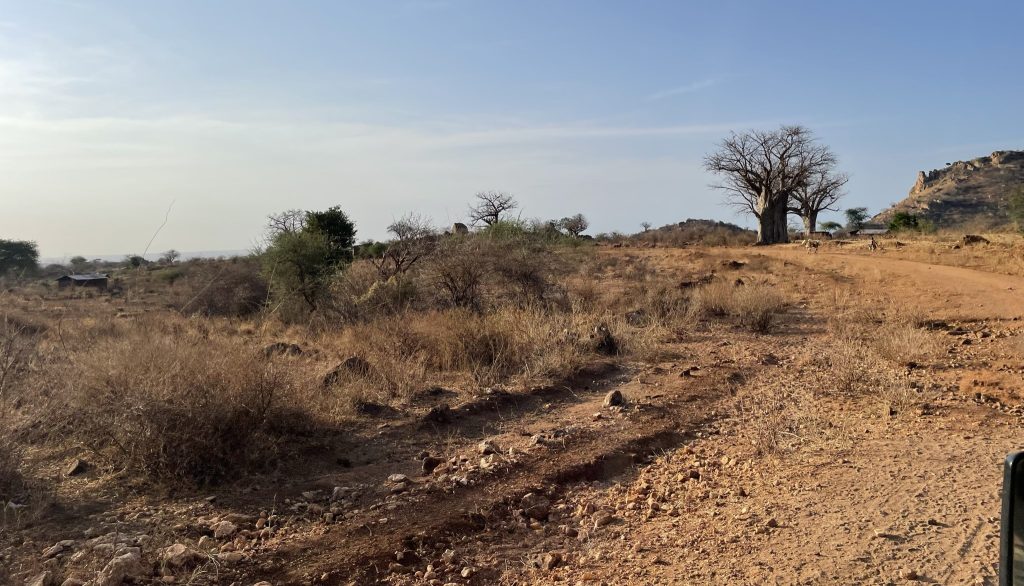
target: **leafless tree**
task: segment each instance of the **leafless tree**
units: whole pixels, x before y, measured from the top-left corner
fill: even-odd
[[[483,223],[489,226],[498,222],[502,219],[502,215],[518,207],[518,203],[509,192],[491,191],[475,193],[475,204],[471,204],[469,208],[469,218],[473,224]]]
[[[849,180],[849,176],[845,173],[835,172],[828,168],[820,168],[815,170],[809,180],[795,190],[791,197],[789,211],[799,216],[802,220],[805,234],[809,235],[816,230],[818,213],[826,210],[839,211],[835,206],[844,194],[843,188]]]
[[[410,213],[395,221],[387,228],[394,238],[388,243],[386,248],[380,257],[371,260],[381,276],[386,279],[398,275],[404,274],[416,264],[435,250],[437,245],[436,232],[429,220],[419,215]]]
[[[641,222],[641,226],[644,232],[646,232],[650,230],[652,226],[653,225],[649,222]]]
[[[292,209],[276,214],[272,214],[268,216],[268,220],[267,229],[271,238],[276,235],[282,233],[293,233],[302,231],[306,224],[307,218],[307,212],[297,209]]]
[[[726,192],[728,202],[742,210],[752,213],[759,221],[756,244],[768,244],[788,242],[787,220],[790,198],[817,173],[833,168],[836,160],[830,149],[818,143],[809,130],[801,126],[783,126],[776,130],[768,131],[754,130],[732,135],[721,142],[718,151],[706,156],[704,163],[705,169],[723,177],[722,182],[713,186]]]
[[[579,238],[584,231],[589,227],[589,222],[582,213],[577,214],[564,218],[558,221],[558,225],[574,238]]]

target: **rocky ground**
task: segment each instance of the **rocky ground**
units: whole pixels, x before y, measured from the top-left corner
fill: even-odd
[[[307,474],[282,479],[248,479],[208,493],[164,492],[104,475],[69,454],[52,473],[64,494],[83,494],[3,540],[0,556],[16,583],[113,585],[125,583],[210,584],[715,584],[995,584],[1001,461],[1024,443],[1020,389],[1024,378],[1022,278],[827,250],[812,255],[794,247],[754,253],[749,250],[639,250],[657,271],[672,273],[700,257],[718,266],[722,260],[743,259],[735,277],[762,280],[786,290],[792,305],[771,335],[754,334],[733,325],[707,322],[678,335],[655,360],[627,365],[598,364],[565,383],[520,394],[491,388],[464,402],[429,393],[406,413],[368,413],[368,428],[343,451],[329,449],[309,462]],[[894,300],[920,311],[921,339],[936,350],[915,361],[878,361],[871,376],[843,363],[857,359],[842,342],[844,328],[857,324],[875,336],[895,335],[881,324],[895,309]],[[876,316],[836,324],[832,318],[841,304],[849,314]],[[838,381],[842,371],[871,384]],[[837,392],[839,384],[862,389],[858,392]]]

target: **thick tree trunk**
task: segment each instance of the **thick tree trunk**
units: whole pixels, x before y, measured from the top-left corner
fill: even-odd
[[[806,236],[810,236],[816,230],[817,220],[817,212],[806,212],[802,217],[803,222]]]
[[[759,220],[758,233],[756,243],[758,245],[763,245],[781,243],[785,243],[789,241],[788,235],[787,218],[787,207],[784,202],[780,205],[776,205],[761,210]]]

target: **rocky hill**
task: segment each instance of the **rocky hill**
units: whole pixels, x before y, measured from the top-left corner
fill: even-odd
[[[946,164],[946,168],[919,172],[917,179],[907,198],[878,214],[871,222],[887,223],[896,212],[906,212],[927,220],[942,228],[969,228],[974,229],[999,228],[1011,223],[1008,214],[1008,202],[1010,194],[1019,186],[1024,185],[1024,151],[996,151],[989,156]]]

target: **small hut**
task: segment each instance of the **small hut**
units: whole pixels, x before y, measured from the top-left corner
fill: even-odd
[[[75,274],[62,276],[56,279],[59,288],[76,287],[89,287],[101,290],[106,290],[108,283],[108,275],[97,273],[88,273],[84,274]]]

